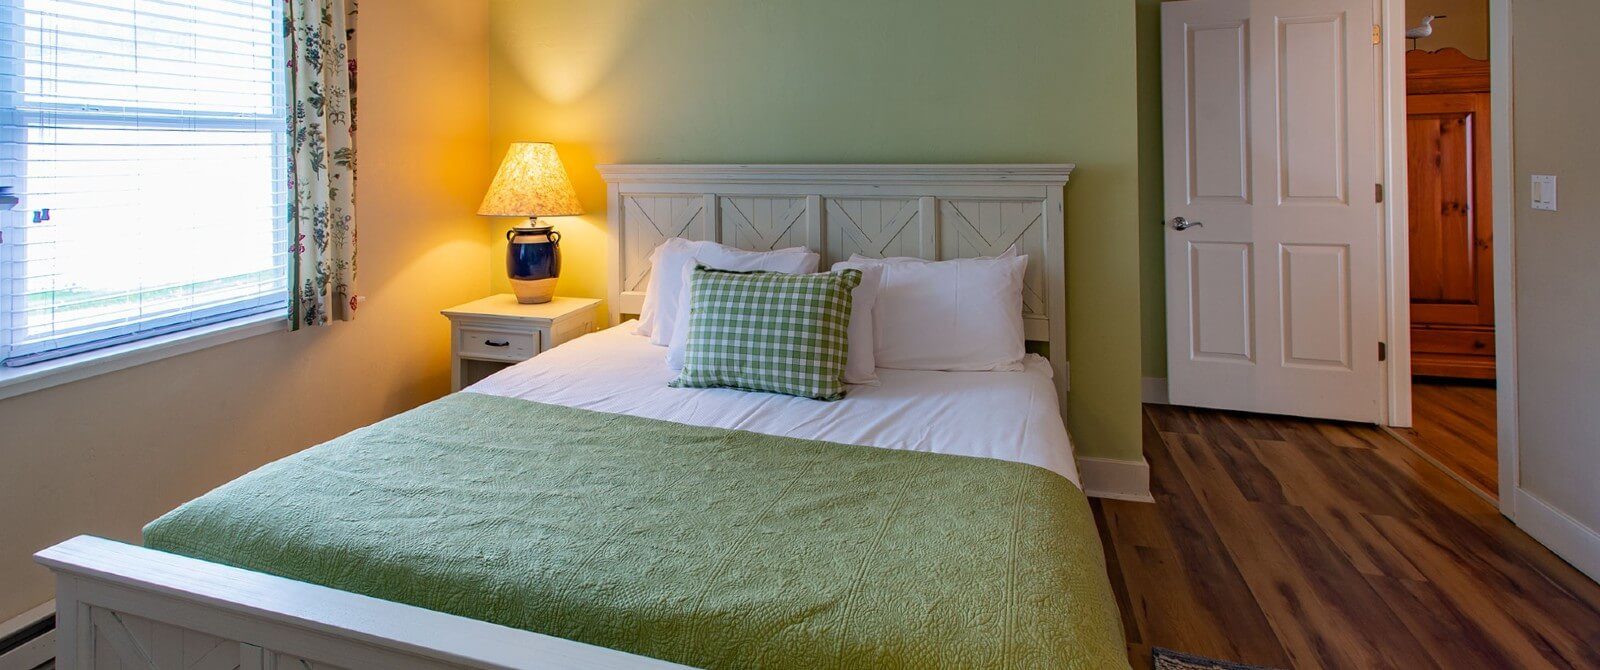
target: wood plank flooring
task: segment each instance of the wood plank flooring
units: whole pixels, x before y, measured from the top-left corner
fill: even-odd
[[[1600,668],[1600,587],[1515,528],[1484,500],[1376,427],[1148,405],[1144,438],[1156,505],[1095,500],[1109,573],[1120,604],[1134,668],[1148,668],[1151,646],[1282,668]]]
[[[1413,386],[1413,429],[1395,429],[1416,447],[1493,499],[1498,497],[1498,473],[1496,400],[1495,389],[1492,385],[1419,380]]]

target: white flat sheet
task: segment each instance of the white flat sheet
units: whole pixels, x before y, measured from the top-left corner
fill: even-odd
[[[480,381],[465,391],[702,426],[744,430],[775,435],[887,448],[999,459],[1043,467],[1080,483],[1071,447],[1059,410],[1048,361],[1029,355],[1021,372],[936,372],[879,369],[879,386],[850,386],[845,399],[831,402],[725,389],[679,389],[666,386],[674,376],[665,365],[666,348],[650,344],[648,338],[632,334],[632,321],[567,343]]]

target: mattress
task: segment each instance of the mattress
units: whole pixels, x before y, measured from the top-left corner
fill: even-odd
[[[988,458],[1039,466],[1079,484],[1073,451],[1061,416],[1049,361],[1031,354],[1018,372],[946,372],[879,369],[879,385],[851,385],[843,400],[831,402],[727,389],[679,389],[666,386],[675,375],[665,366],[665,349],[631,333],[634,321],[578,338],[471,385],[465,391],[703,426],[901,450]]]

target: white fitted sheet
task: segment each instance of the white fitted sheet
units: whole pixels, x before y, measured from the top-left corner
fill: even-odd
[[[633,321],[568,342],[484,379],[464,391],[696,425],[885,448],[999,459],[1039,466],[1079,483],[1073,452],[1059,410],[1048,361],[1029,354],[1022,371],[948,372],[878,369],[880,386],[849,386],[845,399],[827,402],[774,394],[721,389],[679,389],[666,386],[675,375],[665,365],[666,347],[652,345],[648,338],[632,334]]]

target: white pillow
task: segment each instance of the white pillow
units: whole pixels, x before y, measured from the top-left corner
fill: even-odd
[[[720,270],[746,271],[760,270],[795,274],[815,273],[820,260],[819,255],[800,246],[765,252],[746,251],[707,241],[692,241],[680,238],[671,238],[658,247],[652,256],[652,274],[647,285],[647,293],[635,333],[650,336],[652,344],[669,346],[680,316],[687,317],[687,274],[697,264]]]
[[[877,385],[875,346],[875,326],[874,311],[884,272],[882,264],[852,261],[843,261],[833,265],[831,270],[856,269],[862,272],[862,281],[852,292],[851,318],[847,332],[848,350],[846,366],[843,377],[844,383]]]
[[[649,337],[654,333],[656,314],[659,309],[659,274],[655,272],[655,268],[664,247],[675,244],[680,241],[687,242],[681,238],[669,238],[653,249],[648,259],[652,269],[651,274],[646,285],[646,293],[632,334]]]
[[[852,257],[851,263],[878,264],[884,271],[874,307],[874,360],[878,368],[952,371],[1021,370],[1025,351],[1022,312],[1022,289],[1028,258],[1010,253],[999,257],[959,259],[939,262],[908,258],[885,260]]]

